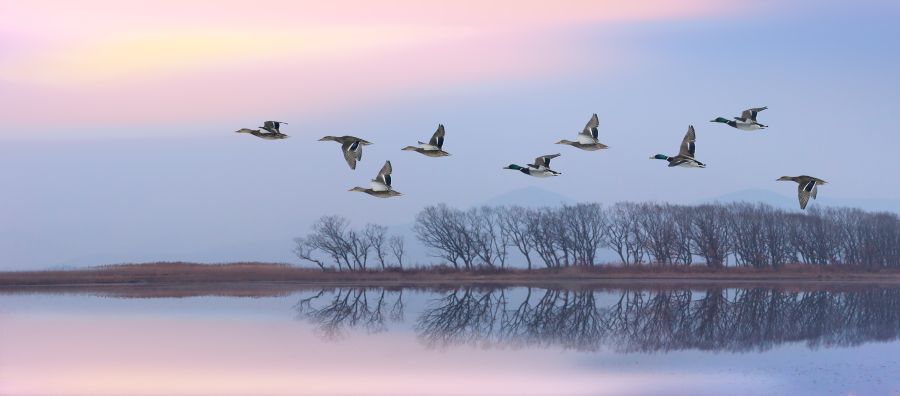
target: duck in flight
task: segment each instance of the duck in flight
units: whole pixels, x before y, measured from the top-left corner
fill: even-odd
[[[382,198],[388,198],[402,195],[401,193],[394,190],[393,189],[391,184],[392,178],[391,179],[392,167],[390,161],[386,161],[384,165],[376,177],[370,181],[370,188],[356,187],[349,190],[355,192],[363,192],[375,197]]]
[[[267,132],[263,132],[258,129],[243,128],[235,132],[238,133],[247,133],[260,138],[268,140],[276,140],[288,138],[289,136],[280,132],[280,124],[288,124],[278,121],[265,121],[263,126],[259,128]]]
[[[577,136],[576,141],[562,140],[559,141],[555,144],[563,144],[572,146],[587,151],[594,151],[607,148],[609,147],[599,142],[598,137],[598,132],[599,123],[597,114],[595,112],[582,131]]]
[[[443,150],[442,147],[444,142],[445,130],[443,125],[440,124],[428,143],[426,143],[419,141],[417,146],[407,146],[401,149],[407,151],[415,151],[421,154],[431,157],[440,157],[449,156],[450,154]]]
[[[724,123],[734,128],[746,131],[752,131],[767,128],[767,126],[759,123],[756,118],[759,112],[768,109],[765,106],[764,107],[747,109],[743,111],[740,117],[734,117],[734,120],[729,120],[723,117],[719,117],[711,121],[712,122]]]
[[[340,143],[345,160],[351,169],[355,170],[357,161],[360,161],[362,157],[362,146],[370,145],[371,143],[363,139],[353,136],[326,136],[318,140],[321,141],[334,141]]]
[[[798,183],[798,192],[800,207],[801,209],[805,209],[808,203],[810,197],[816,200],[817,190],[817,185],[827,184],[827,181],[810,176],[803,175],[795,177],[785,176],[780,177],[777,181],[793,181]]]
[[[556,154],[540,156],[535,159],[534,164],[528,164],[526,168],[515,164],[510,164],[502,169],[509,169],[516,170],[527,175],[535,177],[548,177],[561,175],[562,174],[549,168],[551,159],[561,156],[558,153]]]
[[[668,167],[674,167],[678,166],[683,167],[692,167],[705,168],[706,165],[694,159],[695,149],[695,131],[693,126],[689,126],[689,129],[683,139],[680,149],[679,155],[672,157],[662,154],[657,154],[649,159],[657,159],[669,161]]]

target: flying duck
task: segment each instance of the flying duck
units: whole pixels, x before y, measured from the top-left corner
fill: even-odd
[[[334,136],[326,136],[318,140],[321,141],[334,141],[340,143],[346,161],[350,168],[355,170],[357,161],[361,160],[362,156],[362,146],[368,145],[372,144],[365,140],[352,136],[342,136],[338,137]]]
[[[669,167],[681,166],[682,167],[694,167],[705,168],[706,165],[694,159],[695,149],[695,131],[693,126],[690,126],[681,144],[679,155],[673,157],[669,157],[663,154],[657,154],[649,159],[657,159],[669,161]]]
[[[759,108],[752,108],[743,111],[740,117],[734,117],[734,120],[729,120],[723,117],[719,117],[710,121],[713,122],[723,123],[735,128],[746,131],[752,131],[766,128],[768,126],[758,123],[756,119],[759,112],[767,109],[767,107],[761,107]]]
[[[442,146],[444,142],[445,130],[443,125],[440,124],[428,143],[426,143],[419,141],[417,146],[407,146],[401,149],[407,151],[414,151],[430,157],[440,157],[449,156],[450,154],[442,150]]]
[[[587,151],[594,151],[609,148],[598,141],[598,131],[599,123],[597,114],[595,112],[582,131],[577,136],[576,141],[562,140],[559,141],[555,144],[563,144],[572,146]]]
[[[384,165],[376,177],[370,181],[370,188],[356,187],[349,190],[355,192],[363,192],[375,197],[384,198],[388,198],[402,195],[401,193],[394,190],[391,185],[391,180],[392,167],[390,161],[386,161]]]
[[[561,175],[562,174],[549,168],[550,162],[552,159],[560,156],[560,154],[554,154],[550,155],[546,155],[535,158],[534,164],[528,164],[526,168],[515,164],[510,164],[502,169],[508,169],[517,170],[527,175],[535,177],[548,177]]]
[[[810,197],[816,200],[817,192],[817,185],[827,184],[827,181],[810,176],[803,175],[795,177],[785,176],[780,177],[777,181],[793,181],[798,183],[798,192],[800,208],[804,210],[808,203]]]

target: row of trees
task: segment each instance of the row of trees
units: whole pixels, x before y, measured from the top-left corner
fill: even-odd
[[[597,204],[580,204],[549,208],[489,207],[460,210],[441,205],[427,207],[417,215],[415,227],[416,236],[439,257],[458,267],[470,268],[474,266],[503,267],[507,260],[507,249],[512,248],[521,254],[530,269],[536,259],[549,268],[596,265],[598,252],[607,248],[615,253],[623,265],[653,264],[663,266],[691,265],[698,261],[710,267],[719,268],[727,265],[777,268],[788,263],[859,266],[873,268],[900,267],[900,218],[894,213],[871,213],[856,209],[842,208],[813,209],[805,213],[788,212],[767,205],[740,203],[687,206],[655,203],[618,203],[607,208]]]
[[[704,291],[685,289],[651,291],[641,290],[600,292],[595,290],[535,289],[479,289],[465,288],[444,293],[414,315],[416,334],[428,346],[441,347],[455,344],[537,346],[594,351],[608,346],[621,350],[649,352],[694,349],[724,351],[766,350],[786,342],[804,342],[811,347],[824,346],[849,346],[875,341],[891,341],[900,337],[900,289],[880,288],[852,291],[788,291],[762,288],[732,289],[711,288]],[[339,337],[352,329],[363,329],[370,332],[387,331],[389,322],[404,322],[404,306],[402,290],[353,288],[324,291],[300,301],[295,307],[298,317],[310,321],[325,337]]]
[[[815,208],[803,213],[790,212],[762,204],[735,203],[688,206],[653,203],[618,203],[606,208],[593,202],[552,208],[482,207],[463,210],[443,205],[428,206],[418,213],[413,227],[417,240],[427,247],[431,255],[458,269],[489,268],[506,268],[512,257],[521,258],[530,270],[536,265],[551,268],[597,265],[601,251],[611,251],[623,265],[687,266],[699,263],[714,268],[741,266],[760,268],[777,268],[790,263],[857,266],[869,269],[900,267],[900,218],[894,213],[872,213],[850,208]],[[331,266],[351,270],[366,269],[367,258],[374,254],[383,269],[389,254],[401,266],[404,249],[402,237],[386,237],[386,228],[370,224],[358,231],[351,229],[347,220],[336,216],[326,216],[318,221],[309,236],[297,239],[296,253],[301,259],[315,263],[324,269]],[[316,255],[331,258],[330,265]]]
[[[339,216],[326,216],[319,219],[313,226],[313,232],[305,237],[295,238],[294,254],[302,260],[316,264],[323,270],[335,268],[339,270],[367,270],[371,261],[376,261],[382,270],[392,267],[402,268],[405,251],[405,242],[401,236],[388,236],[387,227],[368,223],[362,230],[353,229],[347,219]]]

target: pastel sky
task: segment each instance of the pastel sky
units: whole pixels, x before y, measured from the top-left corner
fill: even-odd
[[[524,187],[537,187],[582,201],[652,200],[690,203],[752,189],[793,197],[795,186],[773,181],[781,175],[811,174],[829,181],[819,198],[892,205],[899,201],[896,111],[900,102],[899,4],[889,1],[661,1],[286,1],[0,1],[0,267],[29,268],[156,260],[290,260],[290,242],[321,214],[341,213],[359,223],[409,224],[418,208],[441,201],[466,207]],[[697,126],[697,158],[709,165],[706,170],[668,169],[648,155],[675,152],[689,123]],[[365,185],[387,159],[393,160],[395,186],[405,197],[385,201],[346,192],[353,185]],[[599,113],[602,139],[612,149],[591,154],[551,143],[574,135],[594,112]],[[315,141],[324,134],[354,134],[374,141],[355,173],[346,168],[336,144]],[[564,176],[542,181],[499,169],[557,151],[564,155],[553,164]],[[759,118],[771,128],[761,133],[744,133],[707,121],[718,116],[732,117],[748,106],[769,106]],[[433,159],[399,151],[400,147],[428,138],[438,123],[446,124],[449,158]],[[272,118],[287,121],[288,140],[271,142],[232,133]]]

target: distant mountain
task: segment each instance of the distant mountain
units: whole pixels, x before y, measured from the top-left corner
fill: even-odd
[[[531,186],[510,191],[499,195],[482,202],[482,205],[495,206],[505,205],[507,206],[516,205],[526,207],[559,206],[566,204],[575,204],[575,200],[561,194],[537,187]]]
[[[704,200],[697,203],[720,202],[744,202],[763,203],[771,205],[775,207],[786,209],[799,209],[798,199],[795,195],[791,196],[783,195],[769,190],[755,189],[747,189],[723,195],[710,199]],[[857,198],[847,199],[842,199],[830,197],[825,191],[820,191],[817,200],[811,201],[810,206],[817,205],[839,207],[851,207],[860,208],[869,211],[888,211],[900,213],[900,200],[882,199],[861,199]]]

